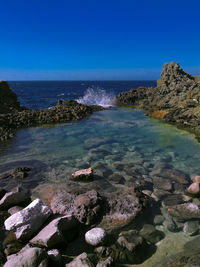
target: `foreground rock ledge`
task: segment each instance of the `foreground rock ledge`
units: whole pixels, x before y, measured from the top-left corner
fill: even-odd
[[[116,103],[120,105],[134,105],[135,107],[143,109],[147,115],[157,118],[162,119],[166,121],[189,129],[195,133],[200,142],[200,84],[196,82],[194,77],[187,73],[180,67],[178,63],[172,62],[163,65],[163,69],[160,80],[158,80],[157,87],[149,87],[151,88],[139,87],[137,90],[133,89],[127,92],[121,93],[116,97]]]
[[[45,124],[54,124],[67,122],[75,120],[80,120],[96,111],[104,110],[104,108],[100,106],[94,106],[84,105],[72,100],[65,101],[63,100],[58,101],[57,105],[49,109],[37,110],[31,110],[20,106],[19,102],[17,100],[17,96],[12,91],[9,87],[8,83],[4,81],[0,81],[0,141],[3,141],[13,137],[17,129],[27,127],[37,126]]]

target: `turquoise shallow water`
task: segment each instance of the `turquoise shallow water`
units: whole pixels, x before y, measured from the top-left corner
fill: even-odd
[[[16,137],[6,145],[0,145],[0,167],[6,164],[11,164],[17,162],[24,162],[32,160],[37,160],[48,166],[42,174],[45,181],[58,182],[67,181],[70,173],[79,169],[92,166],[98,175],[103,176],[106,180],[112,174],[117,172],[124,175],[128,180],[131,174],[128,169],[134,167],[136,170],[135,175],[142,176],[152,176],[152,169],[161,164],[167,164],[190,175],[200,174],[200,147],[192,135],[173,126],[146,117],[142,111],[131,108],[124,108],[114,107],[110,109],[95,113],[89,117],[81,121],[49,127],[43,127],[24,129],[18,131]]]

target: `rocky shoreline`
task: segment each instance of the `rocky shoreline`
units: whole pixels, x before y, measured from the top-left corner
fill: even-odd
[[[127,92],[120,93],[116,98],[116,103],[119,105],[134,105],[136,108],[143,109],[147,115],[156,118],[161,119],[169,123],[177,125],[179,127],[184,128],[194,133],[195,133],[197,140],[200,141],[200,84],[195,81],[194,77],[187,73],[180,67],[178,63],[172,62],[163,65],[163,70],[161,74],[160,80],[158,82],[157,87],[149,87],[151,88],[139,87],[137,90],[133,89]]]
[[[94,266],[102,267],[111,266],[122,266],[134,264],[141,264],[151,258],[156,251],[159,245],[165,239],[166,231],[174,234],[182,232],[184,236],[190,240],[200,234],[200,205],[199,201],[200,189],[200,176],[191,177],[177,170],[164,169],[152,179],[147,177],[142,179],[134,179],[134,181],[127,181],[124,185],[116,186],[115,191],[109,193],[101,192],[93,189],[96,177],[92,170],[80,170],[71,175],[73,186],[69,183],[61,184],[45,184],[31,192],[23,187],[23,183],[10,191],[0,188],[0,266],[64,266],[68,267],[83,266],[89,267]],[[187,261],[198,261],[199,257],[196,250],[192,251],[187,246],[185,251],[170,259],[166,266],[187,266],[179,264],[184,261],[184,253],[187,253]],[[6,173],[1,174],[1,179],[7,179],[12,173],[12,178],[21,181],[29,177],[30,168],[20,167]],[[165,266],[162,261],[155,266]],[[91,176],[88,182],[88,175]]]
[[[99,111],[105,109],[100,106],[94,106],[84,105],[77,102],[73,100],[66,101],[62,100],[58,101],[56,106],[48,109],[38,110],[31,110],[20,106],[20,104],[17,100],[17,96],[9,87],[8,83],[2,80],[0,83],[0,141],[4,141],[10,138],[14,137],[17,129],[42,125],[49,124],[55,124],[68,122],[82,119],[86,117],[94,112]]]

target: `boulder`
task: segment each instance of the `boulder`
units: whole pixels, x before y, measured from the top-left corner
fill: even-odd
[[[192,195],[195,196],[199,194],[200,194],[200,189],[199,182],[195,182],[193,183],[188,187],[187,192]]]
[[[199,233],[199,221],[197,220],[192,220],[194,221],[189,221],[185,222],[183,229],[184,233],[191,236],[195,235]]]
[[[65,265],[65,267],[94,267],[94,265],[88,257],[87,252],[86,254],[85,252],[81,254],[77,257],[71,262],[70,263]]]
[[[48,250],[47,252],[49,259],[50,266],[60,266],[62,261],[62,258],[60,253],[58,249],[50,249],[52,250]]]
[[[97,263],[96,267],[107,267],[114,266],[114,261],[112,257],[110,255],[109,257],[103,260],[101,260]]]
[[[45,250],[40,248],[32,247],[31,247],[27,245],[22,250],[17,253],[7,257],[7,261],[4,266],[5,267],[20,267],[24,266],[29,267],[47,267],[48,265],[48,256]]]
[[[144,241],[142,237],[137,234],[139,233],[135,230],[128,230],[130,231],[125,231],[120,233],[118,239],[117,238],[117,242],[123,249],[127,249],[127,250],[132,253],[133,252],[137,249],[136,248],[143,245]]]
[[[90,168],[86,169],[83,169],[75,172],[71,174],[70,178],[73,180],[78,181],[89,181],[93,180],[93,170]]]
[[[22,203],[28,200],[29,197],[28,192],[28,191],[20,187],[16,187],[10,192],[6,193],[0,201],[0,209],[5,209],[9,207],[14,206],[14,205]]]
[[[72,215],[68,215],[66,216],[58,216],[60,217],[54,219],[46,226],[32,239],[30,241],[31,244],[41,247],[42,246],[49,248],[52,248],[57,246],[61,244],[66,241],[67,241],[63,235],[64,231],[65,232],[71,237],[72,234],[71,231],[74,233],[74,231],[75,227],[78,231],[77,226],[78,224],[74,217],[70,216]]]
[[[18,206],[15,206],[11,207],[9,210],[8,208],[8,212],[11,216],[12,215],[17,212],[23,209],[23,207]]]
[[[154,179],[153,177],[153,184],[154,188],[168,191],[172,190],[172,184],[171,180],[164,178],[159,177],[155,177]]]
[[[93,246],[97,246],[105,243],[106,235],[106,231],[104,229],[97,227],[95,228],[93,228],[87,232],[86,231],[85,237],[85,241],[89,244]]]
[[[200,181],[200,176],[196,175],[198,176],[196,176],[192,179],[193,183],[199,183]]]
[[[82,223],[86,225],[89,225],[95,222],[96,222],[97,219],[99,219],[99,215],[101,210],[102,204],[102,199],[98,192],[94,190],[92,190],[82,194],[78,195],[74,200],[73,207],[73,215]]]
[[[194,203],[185,203],[183,204],[172,206],[169,208],[168,209],[169,214],[174,217],[178,219],[178,220],[185,221],[193,219],[200,219],[200,210],[198,206]]]
[[[154,226],[149,224],[145,224],[142,229],[141,229],[139,233],[140,235],[141,236],[148,242],[155,244],[160,241],[163,237],[163,233],[162,232],[157,230]]]
[[[157,215],[154,217],[154,221],[153,221],[155,225],[160,225],[164,222],[165,218],[161,215]]]
[[[10,231],[10,230],[14,231],[17,239],[25,240],[29,240],[40,228],[45,221],[52,215],[52,213],[51,209],[47,206],[39,199],[35,199],[35,200],[22,210],[14,214],[7,219],[4,224],[6,229]]]

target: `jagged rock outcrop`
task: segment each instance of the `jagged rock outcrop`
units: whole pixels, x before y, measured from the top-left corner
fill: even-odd
[[[20,104],[17,99],[17,95],[13,92],[12,91],[9,86],[7,82],[5,81],[0,81],[0,114],[4,113],[2,114],[18,111],[20,111],[24,108],[20,107]]]
[[[84,105],[72,100],[65,101],[63,100],[58,101],[57,105],[49,109],[37,110],[31,110],[21,107],[17,99],[16,94],[12,92],[7,83],[8,82],[0,82],[0,141],[3,141],[13,137],[15,133],[16,129],[27,127],[38,126],[44,124],[53,124],[62,123],[74,120],[80,120],[96,111],[102,110],[103,108],[99,106],[94,106]]]
[[[198,138],[198,133],[200,133],[200,86],[191,75],[183,71],[179,64],[174,62],[163,64],[163,69],[160,80],[159,79],[157,87],[151,87],[149,88],[141,87],[135,90],[133,89],[128,92],[120,93],[116,98],[116,102],[121,105],[134,105],[137,107],[141,108],[149,115],[156,118],[160,118],[166,121],[171,123],[175,123],[179,125],[188,127],[196,132]]]

